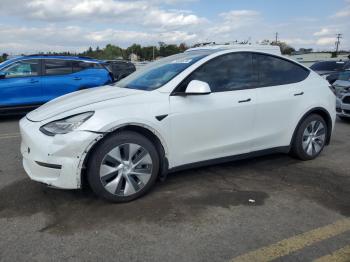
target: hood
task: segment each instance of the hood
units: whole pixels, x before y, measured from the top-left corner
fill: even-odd
[[[85,106],[104,101],[119,98],[142,93],[146,91],[142,91],[133,89],[119,88],[115,86],[105,86],[103,87],[88,89],[68,94],[55,99],[45,104],[33,111],[27,114],[27,118],[32,121],[37,122],[45,120],[68,111],[76,109]]]

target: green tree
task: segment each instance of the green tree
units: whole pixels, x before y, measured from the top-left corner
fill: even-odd
[[[277,41],[279,42],[273,41],[275,42],[271,42],[271,45],[278,46],[280,47],[281,53],[287,55],[291,55],[294,51],[295,53],[295,49],[287,44],[288,43]]]
[[[9,55],[7,53],[3,53],[0,57],[0,62],[2,62],[6,60],[7,60],[7,59]]]

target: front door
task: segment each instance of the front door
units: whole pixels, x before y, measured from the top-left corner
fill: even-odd
[[[0,107],[26,106],[35,105],[43,103],[42,90],[42,80],[40,74],[40,61],[36,59],[31,59],[29,60],[24,60],[15,62],[9,65],[1,71],[5,77],[0,79]]]
[[[256,91],[254,87],[256,80],[253,70],[252,59],[252,54],[248,53],[231,53],[213,59],[203,65],[194,71],[176,90],[175,95],[170,96],[171,143],[170,153],[174,162],[170,163],[170,167],[246,153],[251,152],[251,140],[253,133],[253,124],[255,116],[255,109]],[[208,83],[213,93],[205,95],[189,95],[187,96],[183,93],[191,80],[200,80]]]

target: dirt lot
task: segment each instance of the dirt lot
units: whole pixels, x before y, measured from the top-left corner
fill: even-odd
[[[0,120],[0,261],[51,261],[55,260],[76,261],[227,261],[234,259],[238,261],[308,261],[316,259],[320,261],[350,261],[350,124],[338,120],[331,144],[317,160],[302,162],[285,155],[276,155],[186,171],[172,174],[165,183],[158,183],[152,192],[143,198],[127,204],[112,204],[96,199],[90,191],[68,191],[51,189],[29,180],[22,167],[19,149],[18,118],[5,118]]]

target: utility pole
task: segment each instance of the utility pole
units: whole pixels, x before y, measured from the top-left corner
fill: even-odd
[[[155,47],[153,45],[153,51],[152,49],[153,53],[153,62],[155,59]]]
[[[278,41],[278,37],[279,33],[277,31],[275,34],[275,42],[277,45]]]
[[[340,42],[341,37],[342,39],[342,33],[341,35],[340,33],[336,35],[337,41],[335,42],[336,46],[336,56],[338,53]]]

